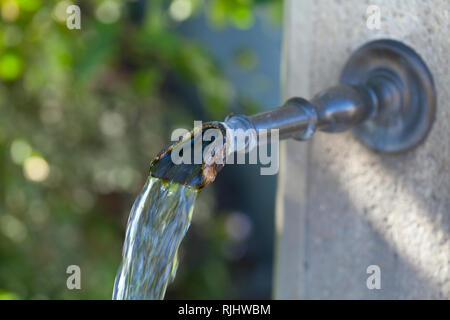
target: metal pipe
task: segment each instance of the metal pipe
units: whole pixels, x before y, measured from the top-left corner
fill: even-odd
[[[239,115],[227,117],[225,123],[229,128],[252,129],[256,131],[278,129],[280,139],[293,138],[303,140],[311,138],[316,129],[328,132],[338,132],[353,128],[356,136],[367,146],[377,151],[390,152],[406,151],[418,145],[425,139],[433,124],[436,105],[436,92],[432,75],[423,60],[413,49],[398,41],[386,39],[369,42],[354,52],[344,67],[340,79],[340,85],[321,92],[308,101],[302,98],[290,98],[282,107],[249,117]],[[265,143],[264,139],[259,139],[257,143]],[[256,134],[263,138],[265,134]]]
[[[285,103],[282,107],[248,117],[248,119],[251,123],[254,129],[258,131],[265,129],[269,131],[272,129],[278,129],[280,138],[283,139],[294,137],[299,135],[299,133],[303,133],[309,127],[316,127],[317,115],[315,108],[306,100],[301,98],[292,98]]]
[[[262,130],[266,130],[270,133],[271,129],[278,129],[280,139],[284,139],[293,138],[301,140],[305,140],[311,138],[316,129],[329,132],[338,132],[343,131],[366,120],[376,114],[377,99],[373,91],[366,87],[344,85],[340,85],[318,93],[311,101],[298,97],[291,98],[282,106],[275,109],[251,116],[233,115],[227,118],[225,122],[228,126],[234,129],[254,129],[258,134]]]
[[[316,129],[327,132],[339,132],[352,128],[357,138],[369,147],[377,151],[390,152],[400,152],[415,147],[425,139],[434,121],[436,104],[436,93],[432,76],[424,62],[412,49],[401,43],[393,40],[378,40],[366,44],[355,52],[345,66],[340,79],[340,85],[332,87],[317,94],[310,101],[297,97],[291,98],[282,106],[273,110],[250,116],[240,115],[231,115],[223,122],[215,122],[204,124],[201,130],[170,147],[153,160],[151,174],[156,177],[189,184],[194,187],[201,188],[214,180],[216,174],[223,167],[224,161],[231,153],[252,150],[258,144],[267,143],[272,129],[277,129],[280,139],[293,138],[303,140],[311,138]],[[207,160],[200,163],[193,163],[175,165],[171,159],[172,151],[179,147],[196,145],[196,136],[201,136],[204,130],[212,128],[220,130],[225,144],[217,143]],[[173,180],[180,175],[183,179]],[[209,160],[221,159],[219,162]]]
[[[281,107],[252,116],[238,115],[231,115],[223,122],[205,123],[202,128],[162,152],[153,160],[151,174],[159,178],[185,183],[197,188],[201,188],[212,181],[217,173],[223,166],[223,161],[209,161],[217,159],[223,160],[235,152],[248,152],[258,145],[272,140],[270,134],[272,129],[277,129],[280,139],[293,138],[303,140],[311,138],[316,130],[328,132],[339,132],[352,128],[356,136],[362,143],[376,151],[389,152],[398,152],[408,150],[420,144],[426,137],[434,122],[436,103],[436,93],[432,76],[426,65],[419,55],[406,45],[394,40],[376,40],[365,45],[356,51],[346,64],[340,78],[340,85],[332,87],[317,94],[310,101],[297,97],[291,98]],[[184,146],[195,146],[198,141],[205,142],[201,137],[203,131],[210,128],[219,129],[223,138],[213,151],[208,158],[200,163],[190,162],[186,164],[174,164],[171,157],[172,151]]]

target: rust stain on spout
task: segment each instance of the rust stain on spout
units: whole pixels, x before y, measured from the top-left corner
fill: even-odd
[[[164,149],[151,161],[150,168],[150,172],[151,176],[170,182],[174,182],[190,186],[196,189],[201,189],[214,181],[217,175],[224,166],[226,154],[225,145],[226,133],[226,129],[222,123],[218,122],[209,122],[204,124],[200,128],[196,128],[190,132],[178,142],[176,142]],[[199,139],[202,143],[202,160],[201,164],[189,163],[185,163],[175,164],[172,160],[172,151],[184,148],[189,148],[193,149],[195,139]],[[214,153],[209,159],[203,159],[204,148],[215,142],[207,142],[207,145],[203,140],[203,133],[209,129],[215,129],[220,130],[223,140],[219,147],[214,149]]]

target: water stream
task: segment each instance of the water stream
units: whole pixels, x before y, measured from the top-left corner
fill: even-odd
[[[150,176],[142,191],[135,201],[130,214],[128,223],[123,251],[123,261],[116,277],[113,295],[113,299],[163,299],[167,286],[174,278],[178,264],[177,254],[179,246],[189,227],[198,190],[192,187],[172,182],[167,182]]]
[[[197,164],[174,164],[171,157],[172,151],[177,147],[187,146],[192,147],[197,140],[202,144],[202,150],[207,146],[201,138],[203,131],[215,125],[208,124],[199,131],[194,131],[192,137],[187,137],[163,151],[152,161],[150,168],[150,175],[143,189],[135,201],[129,216],[122,256],[123,260],[116,276],[113,293],[113,299],[163,299],[168,285],[174,279],[178,264],[177,253],[181,242],[189,227],[193,212],[195,199],[202,187],[213,181],[223,165],[212,161],[204,162]],[[223,149],[212,149],[212,158],[224,158]]]

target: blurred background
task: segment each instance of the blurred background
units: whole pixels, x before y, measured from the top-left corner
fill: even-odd
[[[94,1],[0,0],[0,299],[110,299],[116,272],[119,265],[128,213],[147,176],[150,159],[168,144],[172,130],[180,127],[191,129],[195,120],[222,120],[229,112],[254,113],[279,105],[279,69],[281,38],[282,0],[178,0]],[[271,298],[274,199],[276,176],[260,176],[258,166],[226,166],[213,184],[204,189],[198,197],[191,227],[181,247],[179,269],[174,283],[169,287],[166,298],[212,299]],[[81,30],[68,30],[66,7],[75,3],[81,7]],[[68,290],[66,268],[74,264],[81,267],[81,290]]]

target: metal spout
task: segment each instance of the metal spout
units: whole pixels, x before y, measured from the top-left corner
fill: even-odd
[[[233,115],[226,118],[225,122],[213,122],[204,124],[200,130],[195,130],[181,140],[160,153],[151,163],[151,176],[188,185],[200,189],[213,181],[229,156],[236,152],[250,152],[256,145],[271,141],[271,130],[277,129],[279,139],[292,138],[302,140],[310,139],[317,130],[334,133],[344,131],[352,128],[357,137],[367,146],[377,151],[390,152],[405,151],[421,143],[428,133],[434,120],[436,97],[433,79],[424,62],[412,49],[399,42],[391,40],[379,40],[368,43],[355,52],[345,66],[340,79],[340,84],[320,92],[309,101],[299,97],[290,98],[282,107],[251,116]],[[202,137],[204,131],[214,129],[222,133],[206,153],[208,157],[199,161],[189,161],[175,164],[171,156],[188,147],[199,145],[200,157],[209,145]]]

